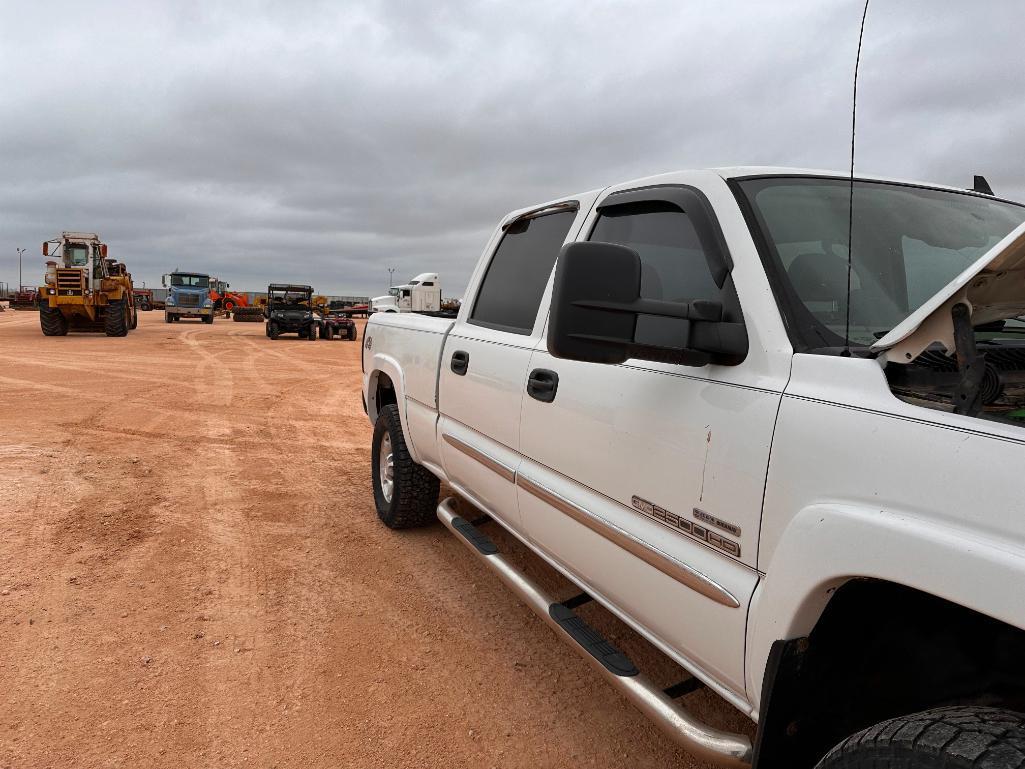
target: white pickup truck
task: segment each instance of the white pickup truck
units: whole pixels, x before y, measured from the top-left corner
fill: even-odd
[[[365,408],[373,425],[372,480],[378,515],[392,529],[441,521],[628,699],[689,751],[715,764],[766,769],[1025,768],[1025,488],[1025,339],[1025,207],[975,191],[818,172],[741,168],[668,174],[574,195],[506,215],[487,244],[455,321],[410,314],[373,315],[362,348]],[[588,599],[602,604],[694,677],[662,690],[573,610]],[[493,520],[579,587],[582,595],[557,602],[503,556],[486,530]],[[755,740],[700,722],[686,707],[686,693],[706,685],[758,724]],[[459,516],[453,500],[438,501],[440,479],[482,514],[474,522]]]

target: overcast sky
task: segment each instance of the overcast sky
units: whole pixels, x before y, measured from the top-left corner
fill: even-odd
[[[38,285],[44,265],[38,244],[65,229],[97,231],[140,281],[151,286],[175,266],[218,274],[239,288],[258,290],[272,280],[308,281],[323,293],[383,294],[392,266],[397,284],[422,271],[439,271],[447,296],[460,296],[490,230],[506,211],[569,193],[676,169],[746,164],[846,168],[849,150],[850,90],[862,0],[713,1],[683,0],[299,2],[4,0],[0,5],[0,280],[17,281],[17,246],[26,247],[25,283]],[[983,172],[1000,195],[1025,199],[1025,111],[1020,0],[969,3],[934,0],[873,0],[867,25],[859,94],[858,170],[963,186]]]

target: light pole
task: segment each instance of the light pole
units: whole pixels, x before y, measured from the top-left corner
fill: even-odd
[[[389,276],[389,288],[393,287],[394,283],[393,282],[393,274],[395,270],[395,268],[388,268]]]
[[[22,275],[22,255],[26,249],[24,248],[17,248],[19,259],[19,280],[18,291],[21,292],[23,280]]]

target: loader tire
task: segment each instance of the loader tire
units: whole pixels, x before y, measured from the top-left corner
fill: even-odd
[[[380,520],[390,529],[402,529],[424,526],[436,520],[436,510],[441,482],[430,471],[413,461],[406,446],[397,405],[389,404],[382,408],[376,421],[372,441],[372,479],[376,509]]]
[[[1025,714],[996,708],[973,706],[951,706],[892,719],[873,726],[848,738],[834,748],[821,760],[815,769],[1025,769]]]
[[[118,300],[108,303],[104,316],[104,330],[107,337],[123,337],[127,336],[129,328],[129,322],[127,308],[123,301]]]
[[[66,317],[62,314],[58,308],[50,308],[48,305],[40,303],[40,322],[42,333],[46,336],[63,336],[68,334],[68,322]]]

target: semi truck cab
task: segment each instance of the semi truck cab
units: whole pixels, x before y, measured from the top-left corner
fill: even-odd
[[[210,276],[202,273],[176,271],[162,277],[162,284],[168,288],[168,292],[165,303],[165,323],[178,322],[182,318],[200,318],[204,324],[212,324],[214,317],[214,301],[209,297],[210,285]]]

